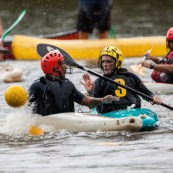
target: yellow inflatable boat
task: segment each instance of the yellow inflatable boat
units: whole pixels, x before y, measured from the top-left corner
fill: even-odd
[[[166,41],[164,36],[139,37],[129,38],[123,38],[96,40],[91,39],[89,40],[62,40],[48,39],[28,36],[20,35],[15,35],[13,39],[11,47],[12,51],[12,53],[17,60],[38,60],[39,56],[37,55],[36,48],[37,44],[42,43],[51,44],[55,46],[57,46],[63,49],[69,53],[75,60],[86,60],[90,62],[98,60],[99,52],[104,48],[108,46],[112,45],[116,46],[122,51],[125,58],[136,57],[141,57],[148,50],[152,48],[151,53],[154,56],[164,56],[166,53]]]

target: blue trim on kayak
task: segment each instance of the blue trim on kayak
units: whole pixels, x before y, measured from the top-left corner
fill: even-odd
[[[114,118],[123,118],[133,116],[138,117],[142,119],[142,127],[141,131],[152,130],[156,129],[158,127],[159,121],[158,115],[154,112],[149,109],[139,108],[135,108],[133,109],[129,109],[116,111],[103,114],[101,114],[102,116]],[[93,108],[92,113],[94,114],[98,114],[95,108],[94,110]]]

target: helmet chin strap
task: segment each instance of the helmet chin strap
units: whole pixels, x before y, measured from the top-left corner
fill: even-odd
[[[118,71],[115,67],[110,74],[105,74],[104,69],[103,71],[103,67],[102,69],[104,74],[104,75],[108,76],[112,76],[113,74],[117,74],[118,72]]]
[[[56,75],[52,74],[52,75],[54,79],[60,79],[61,75],[61,72],[55,67],[53,70],[53,72],[55,72],[59,74],[60,75]]]
[[[58,76],[52,75],[54,79],[59,80],[63,79],[62,78],[62,76],[60,75]],[[59,74],[61,73],[59,72],[58,72]]]
[[[53,75],[54,78],[60,80],[64,80],[65,76],[63,77],[61,72],[56,68],[55,67],[53,71],[58,73],[60,75],[57,76]],[[62,70],[64,73],[65,75],[65,70],[61,64],[61,66]]]

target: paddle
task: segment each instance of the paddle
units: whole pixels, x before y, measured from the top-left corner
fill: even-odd
[[[14,23],[3,33],[0,39],[0,42],[2,42],[5,38],[17,24],[21,21],[24,16],[26,12],[26,10],[23,10],[22,12]]]
[[[37,47],[37,51],[38,55],[42,57],[46,54],[51,51],[56,50],[60,51],[63,55],[65,60],[65,64],[72,67],[78,68],[89,73],[101,78],[102,78],[110,82],[111,83],[115,84],[130,91],[146,98],[151,101],[153,101],[153,98],[138,91],[125,85],[123,85],[111,79],[106,77],[101,74],[95,72],[87,68],[82,66],[75,62],[73,58],[66,52],[60,48],[52,45],[46,44],[38,44]],[[162,103],[161,104],[161,105],[171,110],[173,110],[173,107],[172,107],[166,104]]]
[[[142,76],[145,76],[145,73],[142,67],[142,64],[138,64],[140,65],[132,65],[130,66],[130,70]],[[153,45],[151,47],[145,54],[150,53],[152,49]],[[146,60],[146,56],[145,55],[142,59],[142,61]]]
[[[132,65],[130,66],[130,70],[137,74],[138,74],[143,77],[145,76],[145,73],[144,69],[143,69],[141,64],[137,65]]]

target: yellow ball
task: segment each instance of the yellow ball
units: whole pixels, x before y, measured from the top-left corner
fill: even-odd
[[[9,87],[5,90],[4,97],[7,104],[12,107],[20,107],[24,105],[27,101],[28,97],[27,92],[22,86],[18,85],[13,85]]]

